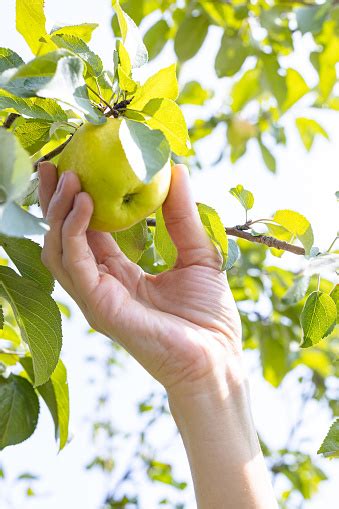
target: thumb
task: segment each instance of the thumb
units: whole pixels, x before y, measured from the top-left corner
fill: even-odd
[[[169,234],[178,251],[177,267],[183,267],[193,265],[202,265],[220,270],[221,266],[221,262],[220,257],[216,249],[210,240],[202,224],[196,204],[193,198],[187,166],[180,164],[172,166],[172,175],[169,193],[162,207],[165,223]]]

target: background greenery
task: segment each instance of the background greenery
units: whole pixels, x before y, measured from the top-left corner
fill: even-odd
[[[331,135],[318,119],[320,110],[338,111],[336,66],[339,56],[339,9],[334,1],[315,6],[304,2],[162,2],[159,10],[159,2],[121,2],[123,7],[142,28],[151,60],[159,56],[159,68],[168,64],[160,59],[173,47],[179,62],[178,70],[181,87],[179,101],[187,118],[193,149],[187,158],[190,168],[202,168],[203,157],[199,146],[218,147],[210,162],[217,164],[235,163],[245,155],[248,148],[256,146],[261,154],[264,171],[284,171],[275,155],[280,145],[288,147],[291,142],[285,132],[284,116],[301,101],[304,111],[308,107],[309,116],[295,117],[296,129],[306,150],[311,150],[315,138],[319,136],[327,138]],[[321,412],[336,416],[338,411],[334,379],[336,375],[337,333],[333,330],[330,337],[309,349],[298,349],[301,337],[300,317],[307,295],[318,288],[318,269],[311,260],[303,275],[287,269],[291,265],[271,256],[266,247],[239,240],[241,257],[227,274],[241,313],[244,329],[244,345],[249,362],[254,358],[259,362],[264,379],[277,389],[287,380],[294,388],[293,399],[300,399],[300,417],[292,426],[284,446],[276,448],[268,440],[263,449],[276,486],[282,508],[306,507],[320,484],[326,477],[323,466],[316,456],[317,446],[303,447],[302,442],[307,430],[307,408],[316,404]],[[148,396],[138,403],[138,431],[127,437],[123,428],[118,430],[108,417],[112,396],[103,380],[95,414],[97,419],[91,417],[94,443],[99,445],[86,467],[97,476],[98,470],[107,480],[106,493],[103,497],[103,507],[143,507],[139,488],[133,488],[131,478],[163,485],[158,503],[160,507],[190,507],[179,499],[185,499],[186,484],[172,472],[172,466],[164,460],[162,450],[154,450],[154,428],[168,418],[165,397],[156,385]],[[185,63],[196,55],[197,62],[207,35],[221,38],[220,47],[210,58],[215,64],[216,77],[208,87],[185,77]],[[12,128],[20,141],[36,160],[64,139],[65,133],[57,129],[51,140],[44,134],[37,140],[26,136],[33,120],[17,119]],[[114,344],[100,359],[88,358],[88,366],[101,365],[100,377],[95,368],[88,367],[94,384],[117,373],[127,361],[126,355]],[[150,248],[144,252],[139,263],[152,273],[167,268]],[[336,258],[329,264],[325,262],[326,276],[321,278],[320,288],[326,295],[332,291],[337,263]],[[313,69],[312,75],[303,76],[302,71],[289,63],[301,46]],[[121,444],[129,438],[133,439],[132,461],[125,471]],[[26,474],[15,483],[31,497],[36,483]],[[6,334],[18,332],[9,307],[4,306],[7,325]],[[271,228],[271,233],[286,240],[286,231]],[[116,35],[120,33],[114,16],[111,24]],[[225,189],[225,200],[235,199]],[[3,119],[8,117],[9,109],[3,112]],[[6,484],[6,467],[4,463],[4,480]],[[115,481],[114,486],[110,482],[112,473]],[[328,247],[334,239],[328,238]],[[64,334],[67,342],[67,325]]]

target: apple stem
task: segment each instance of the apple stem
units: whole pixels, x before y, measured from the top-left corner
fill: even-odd
[[[111,109],[111,105],[102,98],[99,93],[98,93],[91,87],[87,84],[86,83],[87,88],[100,99],[100,101],[104,104],[109,108]]]

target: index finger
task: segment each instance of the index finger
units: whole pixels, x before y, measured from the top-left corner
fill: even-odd
[[[57,174],[57,170],[55,165],[49,162],[44,162],[39,164],[38,170],[39,180],[39,198],[40,204],[44,217],[46,217],[49,204],[52,197],[55,191],[57,185],[58,179]]]

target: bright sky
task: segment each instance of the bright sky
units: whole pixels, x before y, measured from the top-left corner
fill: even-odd
[[[85,363],[85,357],[94,353],[103,359],[109,345],[105,338],[86,334],[86,323],[77,309],[60,289],[55,296],[70,305],[73,311],[73,319],[65,324],[63,358],[68,368],[72,412],[71,429],[74,437],[70,445],[57,456],[53,441],[53,430],[49,413],[42,407],[38,428],[33,437],[21,445],[6,449],[0,456],[11,479],[25,470],[43,475],[37,491],[46,495],[23,503],[18,496],[13,496],[14,506],[1,499],[2,509],[54,509],[74,507],[85,509],[99,509],[103,495],[111,484],[93,471],[89,473],[82,468],[94,455],[86,417],[92,416],[96,398],[102,388],[109,384],[113,401],[111,416],[116,427],[134,431],[136,403],[153,388],[159,388],[131,358],[127,363],[128,370],[117,371],[115,379],[107,380],[98,366]],[[199,149],[206,166],[204,170],[193,174],[192,181],[197,201],[208,203],[217,209],[227,225],[239,224],[243,219],[241,207],[228,193],[229,188],[240,182],[254,193],[256,202],[252,217],[265,217],[280,208],[291,208],[304,214],[312,223],[317,245],[321,248],[327,247],[335,236],[338,225],[338,210],[334,194],[339,187],[338,156],[339,122],[336,113],[314,112],[301,106],[296,109],[294,116],[316,117],[331,135],[331,143],[319,138],[310,154],[305,152],[297,135],[292,116],[286,116],[285,123],[288,134],[288,148],[274,149],[279,165],[278,176],[272,176],[264,167],[256,147],[250,144],[248,152],[235,167],[226,160],[214,168],[209,166],[219,153],[224,134],[222,130],[201,144]],[[299,412],[296,404],[299,387],[288,376],[278,392],[262,381],[254,355],[246,354],[251,376],[253,409],[256,425],[263,437],[274,447],[283,447],[290,424]],[[46,11],[49,28],[56,24],[73,24],[83,22],[97,22],[101,26],[94,34],[91,47],[104,58],[106,65],[110,64],[113,46],[112,34],[109,25],[111,10],[109,0],[100,3],[64,0],[46,0]],[[208,108],[218,106],[227,93],[227,80],[217,83],[212,68],[213,57],[220,37],[216,30],[211,30],[208,40],[198,58],[187,63],[183,71],[184,80],[198,79],[208,87],[218,88],[217,97]],[[159,459],[175,464],[175,477],[180,480],[188,479],[188,466],[180,440],[174,439],[175,429],[171,419],[159,424],[153,438],[155,447],[168,444]],[[0,46],[12,48],[28,60],[31,56],[24,42],[14,30],[14,0],[2,0],[0,23]],[[315,452],[330,423],[329,414],[315,406],[310,408],[306,426],[301,430],[305,437],[304,450]],[[308,509],[333,509],[336,491],[333,462],[323,461],[322,465],[333,481],[324,484],[315,501],[304,506]],[[139,486],[143,509],[151,509],[168,488],[161,485]],[[310,42],[306,40],[293,58],[292,66],[303,70],[312,82],[312,72],[303,58],[303,49]],[[170,50],[148,66],[147,75],[175,60]],[[126,464],[130,456],[131,441],[126,439],[126,447],[118,457],[118,463]],[[293,255],[286,255],[279,263],[295,268],[302,262]],[[194,509],[195,505],[192,490],[187,490],[187,509]],[[88,384],[88,377],[95,378],[95,384]],[[194,114],[192,108],[187,111],[188,116]],[[114,472],[114,480],[120,472]],[[208,115],[207,107],[202,114]]]

